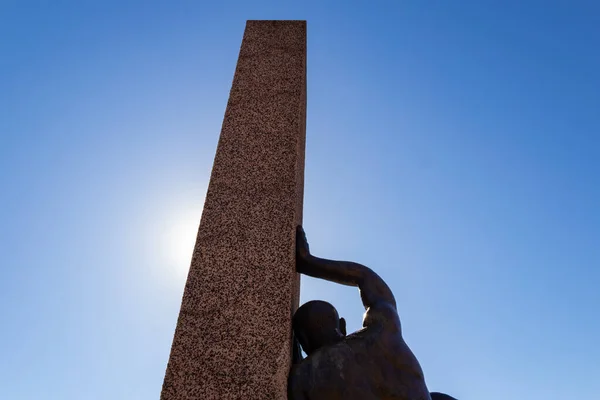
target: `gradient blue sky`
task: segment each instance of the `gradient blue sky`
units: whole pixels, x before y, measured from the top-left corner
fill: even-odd
[[[599,398],[600,394],[600,290],[600,8],[591,1],[448,1],[344,2],[18,1],[0,2],[0,240],[0,383],[5,400],[157,399],[159,395],[196,230],[246,19],[307,19],[309,31],[305,225],[312,252],[320,256],[363,262],[378,271],[390,284],[397,297],[406,338],[421,361],[430,389],[450,392],[462,400],[551,399]],[[357,290],[303,278],[302,301],[321,297],[336,304],[352,330],[360,327],[362,310]]]

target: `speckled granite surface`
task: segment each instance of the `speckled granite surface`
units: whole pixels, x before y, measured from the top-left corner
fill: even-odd
[[[297,307],[299,292],[299,278],[294,269],[294,243],[295,227],[302,220],[306,103],[306,21],[248,21],[246,27],[215,158],[191,267],[186,285],[161,395],[162,400],[203,399],[285,399],[291,351],[291,313]]]

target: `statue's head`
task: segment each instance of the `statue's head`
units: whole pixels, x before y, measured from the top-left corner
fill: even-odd
[[[346,334],[346,323],[344,319],[339,317],[338,313],[334,306],[327,302],[315,300],[306,303],[297,310],[293,317],[293,330],[305,353],[309,355],[321,347],[334,344],[342,340]]]

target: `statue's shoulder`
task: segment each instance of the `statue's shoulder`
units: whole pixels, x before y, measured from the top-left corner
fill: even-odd
[[[307,364],[305,364],[306,358],[304,360],[298,363],[293,365],[288,376],[288,385],[287,389],[288,393],[288,399],[292,400],[299,399],[305,399],[304,394],[308,388],[308,385],[310,381],[308,371]]]
[[[354,350],[351,344],[344,340],[332,345],[322,347],[292,367],[291,374],[301,376],[311,375],[316,370],[321,370],[327,366],[340,365],[350,360],[354,355]]]
[[[363,326],[367,327],[372,330],[380,326],[382,330],[396,333],[401,331],[401,325],[397,310],[395,306],[387,302],[380,302],[370,307],[365,313],[363,321]]]
[[[288,376],[288,399],[305,398],[301,394],[305,392],[309,387],[310,382],[312,381],[311,377],[314,373],[314,367],[310,356],[293,365]]]
[[[364,352],[344,341],[331,345],[322,347],[300,362],[292,367],[289,378],[288,385],[289,390],[294,393],[300,393],[308,391],[314,391],[318,392],[326,389],[329,393],[336,388],[344,391],[346,380],[353,382],[357,382],[364,378],[363,367],[357,359],[357,354],[362,354],[364,359]]]

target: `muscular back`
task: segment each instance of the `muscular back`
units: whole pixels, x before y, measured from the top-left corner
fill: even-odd
[[[399,321],[395,308],[387,304],[381,304],[370,308],[365,315],[365,322],[371,321],[366,327],[355,333],[348,336],[342,341],[334,345],[321,348],[293,368],[290,377],[290,400],[323,400],[327,399],[368,400],[394,399],[399,400],[430,400],[429,392],[426,386],[421,368],[417,360],[402,338]]]

